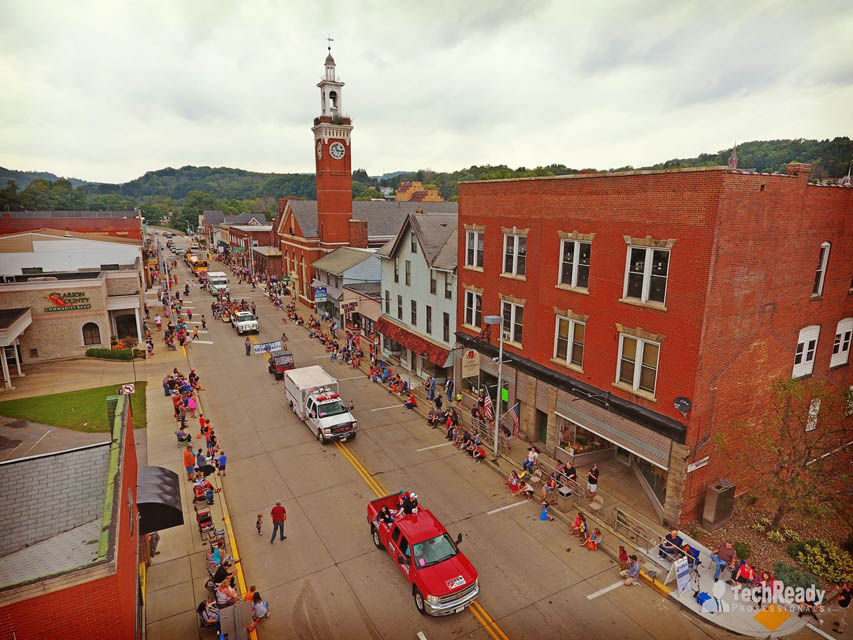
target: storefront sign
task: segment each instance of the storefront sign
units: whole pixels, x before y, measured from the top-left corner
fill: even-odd
[[[466,349],[463,351],[462,364],[462,378],[474,377],[479,375],[480,367],[480,353],[475,349]]]
[[[358,305],[358,301],[354,302],[349,302],[341,305],[342,312],[347,313],[352,313],[357,311]]]
[[[46,298],[51,302],[53,306],[43,308],[45,312],[49,312],[67,310],[79,310],[92,308],[89,299],[85,292],[78,291],[76,292],[70,292],[60,293],[56,292],[48,294]]]
[[[327,291],[325,287],[315,287],[315,293],[314,298],[315,302],[322,302],[326,301],[327,297],[326,298]]]

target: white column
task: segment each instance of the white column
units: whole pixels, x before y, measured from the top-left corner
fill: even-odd
[[[139,313],[139,309],[137,307],[134,311],[135,318],[137,331],[137,339],[139,344],[142,344],[143,340],[141,329]]]
[[[4,380],[6,388],[12,388],[11,378],[5,353],[5,348],[0,354],[0,360],[2,360],[2,367]]]
[[[21,371],[19,354],[18,353],[19,339],[15,339],[14,348],[15,358],[18,376],[22,376],[24,375]]]

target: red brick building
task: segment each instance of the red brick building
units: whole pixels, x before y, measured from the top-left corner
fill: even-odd
[[[80,233],[93,233],[142,240],[142,222],[139,210],[133,211],[34,211],[4,212],[0,213],[0,235],[43,229],[63,230]]]
[[[129,639],[142,637],[139,544],[140,528],[137,506],[137,463],[128,396],[119,396],[110,413],[114,424],[112,442],[0,463],[0,500],[4,521],[0,547],[0,639],[61,638],[116,638]],[[10,508],[18,496],[25,498],[18,509]],[[46,494],[41,491],[46,485],[52,489]]]
[[[325,75],[317,85],[321,91],[321,115],[313,120],[313,152],[315,157],[317,201],[288,198],[279,199],[278,212],[273,222],[273,233],[277,236],[281,251],[284,276],[297,299],[308,306],[313,306],[315,281],[315,272],[311,265],[328,253],[341,246],[379,248],[394,237],[408,214],[413,213],[421,205],[416,202],[352,201],[351,144],[352,122],[342,109],[342,88],[344,84],[336,75],[334,58],[329,54],[325,61]],[[434,203],[429,210],[444,213],[456,213],[457,203]]]
[[[483,353],[479,383],[496,387],[498,326],[487,342],[477,341],[486,314],[502,315],[506,352],[511,362],[502,368],[509,407],[520,401],[522,431],[527,440],[542,443],[549,454],[573,458],[582,475],[591,460],[616,457],[635,468],[638,481],[662,522],[683,523],[699,516],[706,486],[734,472],[716,458],[707,438],[739,417],[760,415],[766,405],[771,379],[809,374],[845,388],[852,383],[848,359],[853,321],[853,188],[808,184],[809,165],[791,163],[786,175],[756,173],[721,167],[473,182],[459,185],[459,341]],[[457,365],[457,388],[469,390],[479,378],[462,379]],[[693,408],[675,408],[676,398],[688,398]]]

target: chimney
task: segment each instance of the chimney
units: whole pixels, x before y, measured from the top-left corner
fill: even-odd
[[[417,215],[420,215],[424,213],[423,209],[419,206],[418,206],[415,211],[416,216]]]
[[[786,174],[803,178],[807,181],[811,170],[811,165],[807,163],[795,162],[791,162],[786,165]]]
[[[348,221],[349,229],[349,246],[356,248],[368,248],[368,235],[367,220],[356,220],[352,219]]]

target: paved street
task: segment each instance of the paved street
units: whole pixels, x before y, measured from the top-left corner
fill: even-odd
[[[488,513],[515,503],[498,476],[484,465],[477,465],[448,445],[439,432],[430,430],[422,419],[404,410],[397,400],[356,370],[330,363],[323,350],[299,327],[284,324],[260,291],[231,283],[232,298],[253,298],[260,314],[259,342],[275,340],[285,328],[298,366],[321,364],[341,381],[342,397],[354,400],[360,430],[357,439],[344,445],[320,445],[284,402],[283,384],[268,374],[263,356],[245,357],[243,342],[229,325],[211,319],[209,294],[196,289],[190,297],[195,319],[205,312],[209,330],[187,353],[186,362],[182,353],[157,356],[149,365],[149,411],[160,419],[149,417],[149,457],[159,451],[172,460],[168,466],[179,471],[179,450],[174,446],[170,404],[159,389],[158,358],[163,357],[162,370],[194,368],[202,377],[202,410],[211,420],[230,464],[223,485],[247,584],[256,584],[274,614],[259,627],[261,638],[409,638],[421,630],[427,638],[717,638],[734,637],[693,618],[646,587],[616,588],[588,598],[618,581],[614,562],[603,554],[579,549],[559,522],[540,522],[534,503]],[[464,533],[462,548],[480,573],[482,608],[439,619],[422,616],[415,609],[407,584],[387,555],[373,547],[365,519],[367,502],[377,495],[361,474],[370,473],[380,491],[414,490],[452,534]],[[179,579],[162,580],[163,572],[186,571],[186,562],[169,551],[171,535],[165,531],[161,545],[162,554],[150,571],[152,584],[172,584]],[[269,543],[269,510],[280,499],[287,510],[286,542]],[[169,621],[149,608],[149,621],[157,620],[152,637],[163,637]],[[265,536],[256,535],[256,514],[264,514]],[[172,615],[181,615],[185,623],[193,617],[172,608]],[[181,287],[189,272],[179,265]],[[195,602],[203,594],[196,579]],[[150,601],[162,601],[152,587]],[[168,447],[151,441],[163,437]]]

